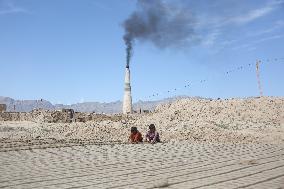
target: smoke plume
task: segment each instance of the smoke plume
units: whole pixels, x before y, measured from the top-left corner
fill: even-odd
[[[157,48],[179,47],[187,45],[193,41],[195,37],[194,32],[194,21],[192,16],[189,10],[184,7],[170,4],[165,2],[161,0],[138,0],[137,5],[137,10],[132,13],[128,19],[124,21],[123,26],[125,30],[124,39],[126,45],[127,61],[126,67],[129,67],[131,57],[133,50],[133,44],[135,40],[152,42]]]

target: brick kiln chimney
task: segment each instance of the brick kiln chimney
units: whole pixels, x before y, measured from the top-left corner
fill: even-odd
[[[130,77],[130,71],[129,66],[126,66],[125,79],[124,93],[123,106],[123,114],[128,114],[132,113],[132,99],[131,94]]]

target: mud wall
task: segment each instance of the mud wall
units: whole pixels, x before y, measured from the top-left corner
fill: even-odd
[[[30,112],[0,112],[0,121],[29,121],[38,122],[59,123],[64,123],[77,122],[98,121],[108,120],[117,121],[122,119],[122,115],[113,115],[111,116],[103,114],[90,113],[74,112],[74,116],[70,116],[69,112],[60,111],[44,110],[34,110]]]

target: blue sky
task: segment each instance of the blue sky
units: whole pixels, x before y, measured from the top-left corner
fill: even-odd
[[[0,65],[1,75],[0,96],[7,96],[17,99],[45,99],[55,103],[63,103],[67,104],[91,101],[109,102],[123,99],[125,60],[125,45],[123,39],[124,31],[122,24],[136,8],[136,0],[0,0]],[[164,3],[177,3],[181,6],[185,6],[193,17],[195,22],[194,31],[199,40],[181,49],[173,48],[159,49],[149,42],[135,41],[134,52],[131,62],[131,78],[132,94],[134,101],[140,100],[154,100],[177,95],[201,96],[205,97],[222,98],[254,96],[259,95],[254,64],[258,58],[264,61],[260,66],[260,75],[264,95],[271,96],[284,96],[284,73],[284,1],[280,0],[203,0],[199,1],[181,0],[172,1],[168,0]],[[230,70],[235,70],[229,74],[225,73]],[[240,71],[236,68],[244,66]],[[199,82],[205,78],[206,82]]]

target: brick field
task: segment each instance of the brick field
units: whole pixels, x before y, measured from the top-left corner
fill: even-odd
[[[0,188],[262,188],[277,189],[284,188],[284,145],[268,144],[242,144],[200,143],[185,142],[162,143],[153,145],[147,144],[139,144],[135,145],[129,144],[87,145],[57,145],[55,144],[48,146],[48,144],[32,145],[28,148],[19,146],[11,146],[3,148],[0,153]]]

